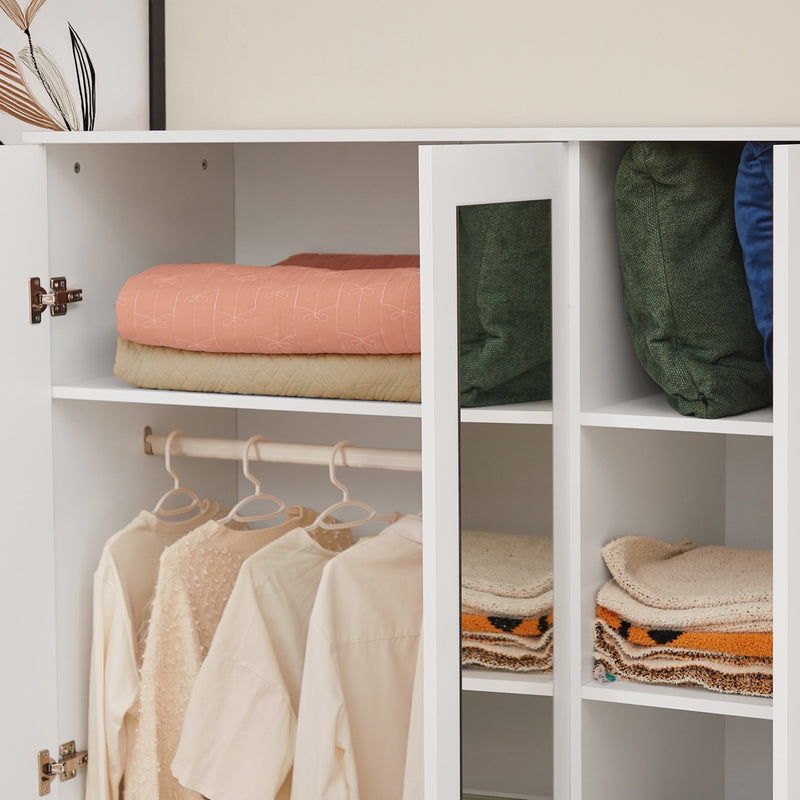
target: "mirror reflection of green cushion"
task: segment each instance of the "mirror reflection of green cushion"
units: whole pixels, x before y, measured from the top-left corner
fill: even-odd
[[[626,314],[636,353],[648,373],[666,393],[671,406],[681,413],[710,419],[736,414],[766,406],[771,402],[771,376],[765,362],[761,337],[755,325],[734,218],[734,188],[742,144],[722,143],[636,142],[626,151],[616,176],[617,228]]]
[[[551,312],[551,204],[549,200],[459,206],[457,219],[459,287],[460,397],[462,408],[549,399],[551,394],[552,353]]]

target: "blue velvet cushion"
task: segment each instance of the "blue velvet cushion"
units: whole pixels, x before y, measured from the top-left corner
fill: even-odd
[[[734,205],[736,229],[742,247],[745,271],[753,308],[756,325],[764,341],[764,351],[767,364],[772,371],[773,288],[773,142],[746,142],[742,152],[735,187]]]

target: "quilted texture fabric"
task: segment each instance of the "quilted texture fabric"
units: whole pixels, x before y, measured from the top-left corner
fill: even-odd
[[[740,160],[736,181],[734,202],[736,227],[743,252],[745,270],[756,324],[763,338],[765,357],[768,367],[772,369],[773,296],[773,142],[747,142],[744,146]]]
[[[664,390],[672,407],[681,413],[706,418],[728,416],[768,405],[771,401],[771,377],[764,358],[762,342],[754,320],[734,219],[733,198],[741,146],[726,143],[658,142],[634,142],[621,161],[616,178],[617,227],[626,314],[636,353],[649,374]]]
[[[116,305],[118,333],[128,340],[151,345],[206,352],[283,354],[314,353],[400,354],[420,352],[419,291],[419,268],[336,270],[283,264],[270,267],[212,263],[208,264],[167,264],[155,266],[129,278],[120,291]]]
[[[130,384],[144,388],[245,394],[408,402],[420,402],[420,358],[418,354],[396,355],[277,355],[204,353],[138,344],[118,337],[114,373]]]
[[[503,404],[546,399],[551,396],[552,349],[551,340],[551,209],[549,200],[461,206],[457,218],[460,321],[460,400],[463,407]]]

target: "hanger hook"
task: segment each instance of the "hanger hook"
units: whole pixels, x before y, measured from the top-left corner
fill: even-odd
[[[172,466],[171,457],[171,450],[173,442],[176,437],[185,435],[183,431],[179,430],[173,430],[167,437],[165,444],[165,466],[167,471],[174,480],[174,488],[176,489],[180,488],[180,480],[178,475]]]
[[[250,472],[249,465],[249,455],[252,444],[258,441],[270,442],[270,440],[266,437],[262,435],[254,435],[248,439],[245,445],[242,458],[243,464],[243,475],[255,486],[255,493],[261,494],[261,482]]]
[[[343,440],[333,445],[329,460],[329,477],[332,483],[343,492],[343,501],[349,501],[349,489],[340,481],[336,478],[335,462],[337,454],[347,446],[353,446],[353,442],[347,440]],[[344,455],[342,455],[343,464],[346,466]]]

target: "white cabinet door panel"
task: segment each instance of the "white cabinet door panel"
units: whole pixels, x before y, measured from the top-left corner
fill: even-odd
[[[31,325],[27,306],[29,277],[38,276],[47,286],[47,218],[45,153],[42,147],[0,146],[0,254],[5,301],[0,320],[0,408],[3,422],[0,499],[4,520],[4,553],[0,565],[0,604],[4,611],[0,681],[0,752],[4,754],[3,796],[20,800],[38,797],[36,765],[38,749],[56,750],[56,678],[50,374],[50,327],[54,321],[47,312],[39,325]]]
[[[422,308],[422,405],[424,550],[425,756],[425,796],[442,800],[460,799],[460,596],[459,533],[459,411],[458,372],[457,207],[465,205],[548,199],[552,201],[554,296],[561,295],[568,271],[569,243],[567,238],[568,188],[567,145],[562,143],[436,145],[420,147],[420,240]],[[563,782],[568,778],[568,763],[560,748],[557,759],[563,759]],[[554,328],[554,350],[559,335]]]

